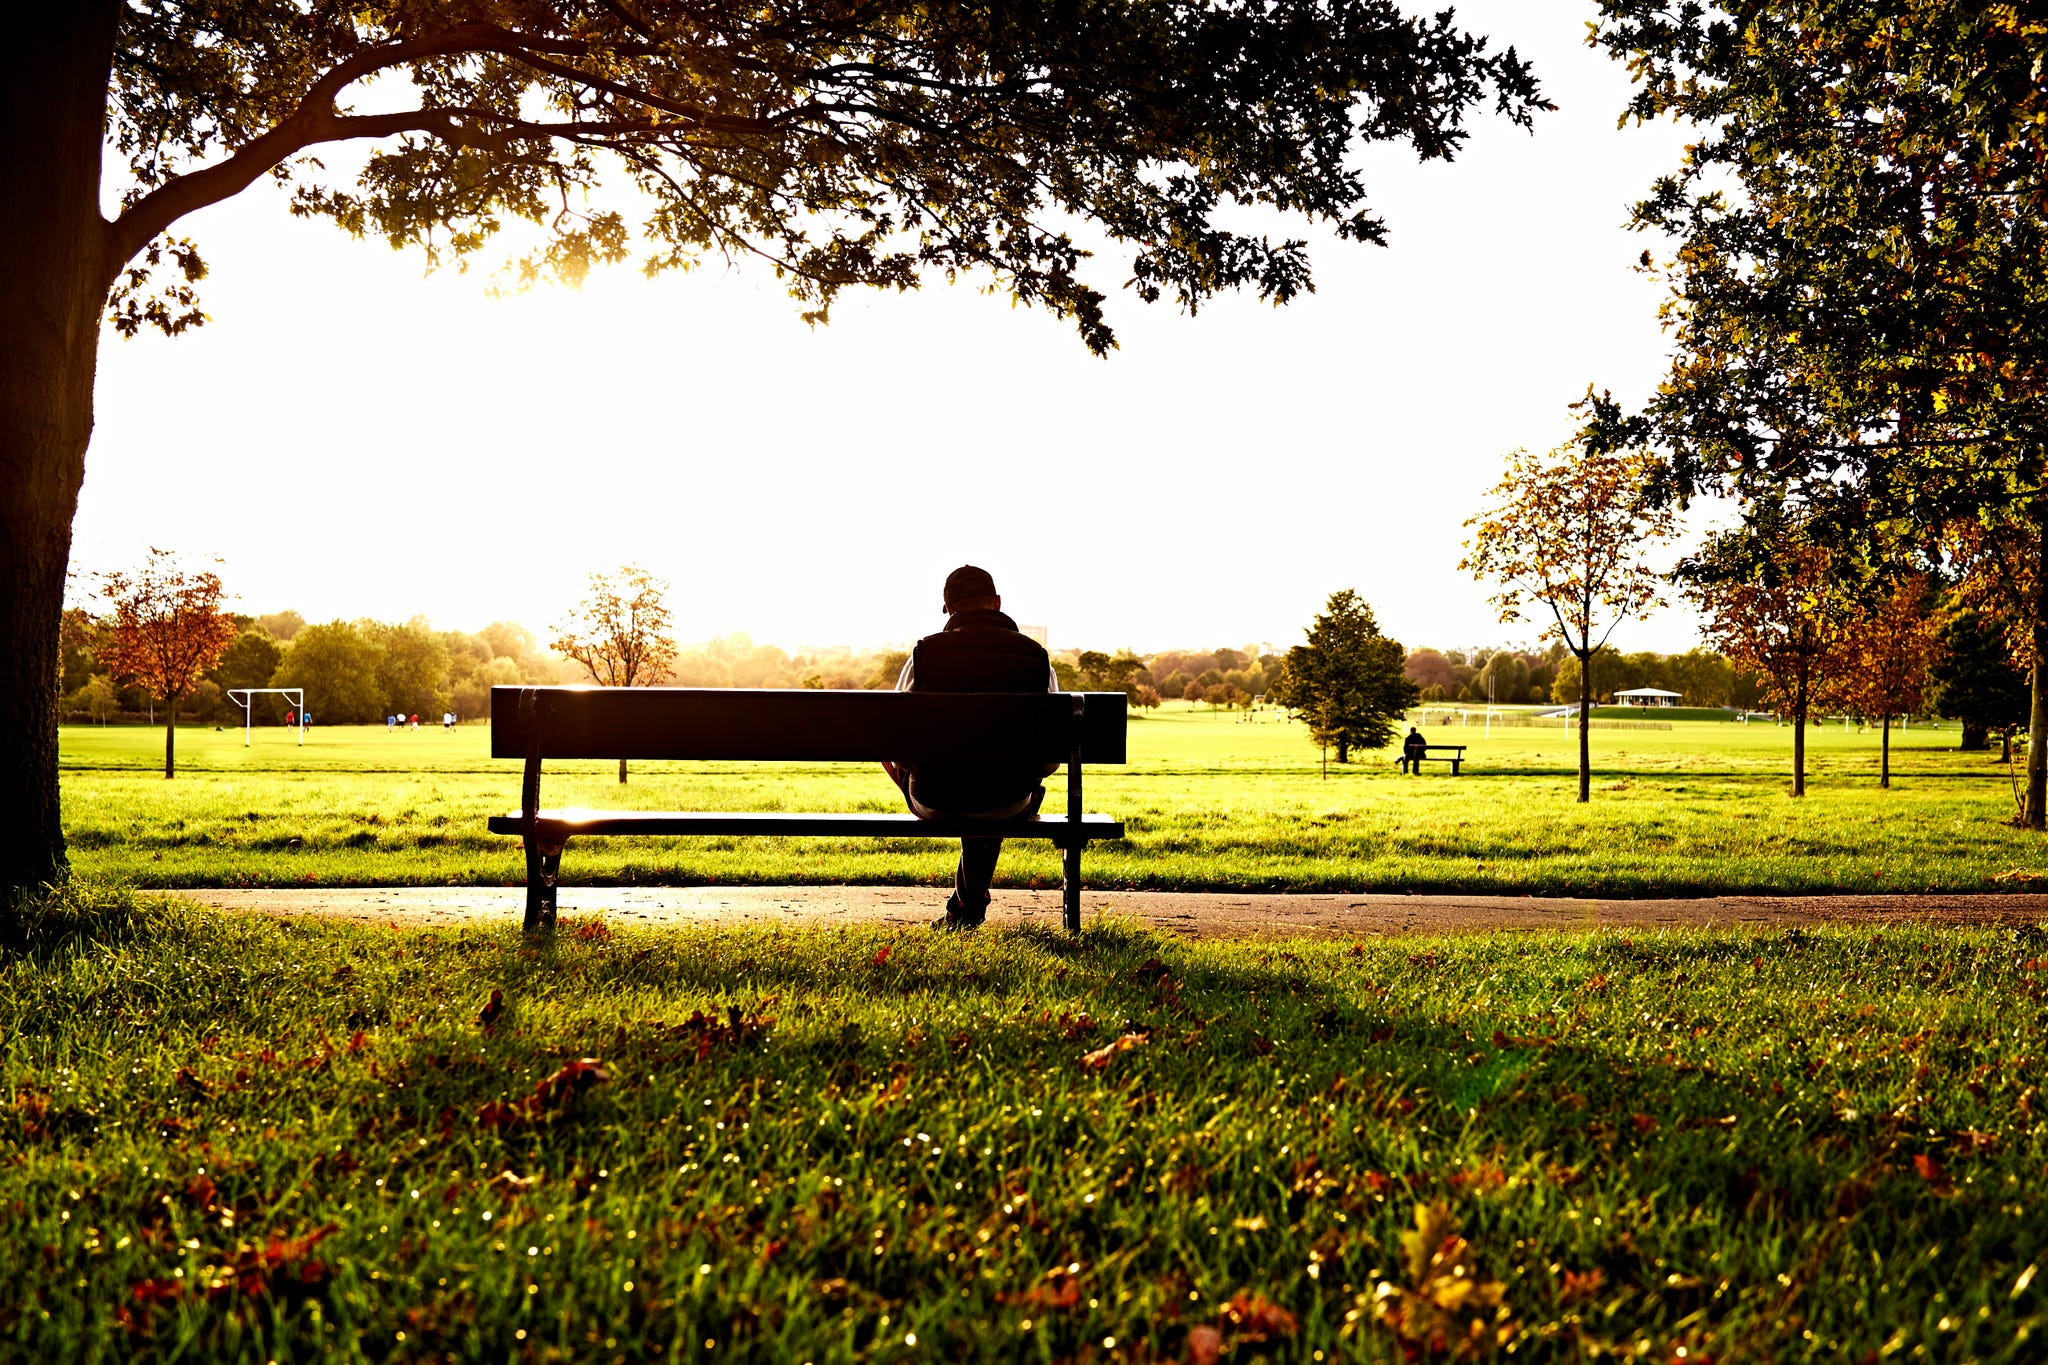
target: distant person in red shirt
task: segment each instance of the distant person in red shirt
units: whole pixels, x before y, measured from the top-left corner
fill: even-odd
[[[962,566],[946,578],[941,606],[948,619],[943,631],[918,640],[898,679],[898,691],[1057,693],[1058,682],[1046,650],[1005,615],[991,575],[979,567]],[[910,810],[921,818],[966,818],[1000,820],[1036,813],[1046,794],[1041,783],[1058,765],[1007,770],[984,765],[884,763],[884,767],[903,792]],[[990,837],[963,837],[953,894],[934,929],[968,930],[984,923],[1002,839]]]

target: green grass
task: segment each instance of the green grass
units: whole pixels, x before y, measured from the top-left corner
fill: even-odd
[[[1422,1209],[1435,1220],[1431,1245],[1499,1289],[1499,1304],[1442,1316],[1455,1342],[1475,1329],[1531,1360],[2038,1360],[2048,1317],[2048,1225],[2034,1196],[2048,1148],[2041,1110],[2048,936],[2035,929],[1505,937],[1338,944],[1188,944],[1110,924],[1082,936],[610,931],[592,922],[531,945],[504,929],[398,932],[85,900],[82,892],[40,919],[31,948],[0,959],[0,1282],[0,1355],[23,1360],[1181,1360],[1219,1343],[1227,1360],[1401,1360],[1401,1328],[1375,1304],[1411,1305],[1410,1336],[1430,1326],[1415,1291],[1454,1298],[1455,1280],[1409,1262],[1401,1241]],[[559,1104],[513,1108],[577,1058],[596,1058],[608,1079]],[[1091,1070],[1083,1055],[1134,1034],[1145,1037]],[[487,1029],[477,1012],[494,990],[505,1012]]]
[[[1606,895],[2007,889],[2048,872],[2039,840],[2011,828],[2011,777],[1994,755],[1954,753],[1955,729],[1894,731],[1895,788],[1876,788],[1877,736],[1834,727],[1809,732],[1810,796],[1799,802],[1786,796],[1790,731],[1773,725],[1675,722],[1670,730],[1594,729],[1596,799],[1586,808],[1572,802],[1576,737],[1555,726],[1429,726],[1431,739],[1471,745],[1464,775],[1397,776],[1387,752],[1323,776],[1301,728],[1271,720],[1256,725],[1175,705],[1131,723],[1131,764],[1090,774],[1088,806],[1124,818],[1129,838],[1089,851],[1090,885],[1133,888],[1469,892]],[[244,750],[240,731],[181,730],[181,776],[162,781],[160,730],[69,727],[62,733],[66,824],[78,867],[145,886],[511,884],[524,878],[516,842],[485,834],[484,819],[517,805],[518,764],[490,759],[484,727],[386,734],[382,727],[316,730],[304,750],[273,728]],[[952,856],[935,840],[577,840],[563,862],[569,884],[945,883]],[[885,811],[901,809],[894,788],[876,768],[851,765],[639,764],[623,789],[611,764],[566,762],[549,768],[544,804],[688,809]],[[1050,848],[1025,843],[1006,850],[999,878],[1006,885],[1055,885],[1059,868]]]

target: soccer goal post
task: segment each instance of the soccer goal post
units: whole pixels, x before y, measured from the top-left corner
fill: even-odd
[[[250,746],[253,715],[253,698],[258,695],[272,694],[284,696],[294,705],[292,715],[296,718],[297,742],[302,748],[305,734],[305,712],[302,688],[251,688],[247,689],[230,689],[227,695],[245,711],[245,748]]]

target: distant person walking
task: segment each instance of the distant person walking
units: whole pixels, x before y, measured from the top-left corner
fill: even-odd
[[[1411,775],[1419,771],[1419,764],[1426,755],[1427,745],[1426,739],[1412,725],[1403,742],[1400,768]]]
[[[946,578],[941,606],[948,619],[943,631],[918,640],[896,683],[898,691],[1035,693],[1060,691],[1047,651],[1005,615],[991,575],[976,566],[962,566]],[[1042,783],[1059,765],[1016,767],[934,763],[907,765],[886,762],[883,766],[902,791],[910,810],[921,819],[960,818],[999,821],[1036,813],[1045,796]],[[934,929],[971,930],[984,923],[1002,840],[994,837],[962,837],[954,891]]]
[[[387,726],[387,734],[395,731],[398,719],[395,714],[387,714],[386,720]]]

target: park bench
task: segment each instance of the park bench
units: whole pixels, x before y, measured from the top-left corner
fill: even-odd
[[[1108,817],[1082,813],[1084,764],[1125,762],[1127,699],[1123,693],[982,694],[885,691],[547,687],[494,687],[492,691],[492,757],[524,759],[520,808],[488,820],[490,832],[521,837],[527,861],[526,929],[553,927],[562,849],[575,836],[714,836],[1046,839],[1062,850],[1064,922],[1071,933],[1080,929],[1081,853],[1087,842],[1122,838],[1124,825]],[[1065,815],[1038,814],[1005,820],[921,819],[911,814],[738,812],[542,809],[538,790],[545,759],[604,759],[1011,764],[1066,764],[1067,798]]]
[[[1467,745],[1425,745],[1423,752],[1419,757],[1411,759],[1404,753],[1397,760],[1398,765],[1405,771],[1415,772],[1423,761],[1440,761],[1449,763],[1453,777],[1458,775]]]

